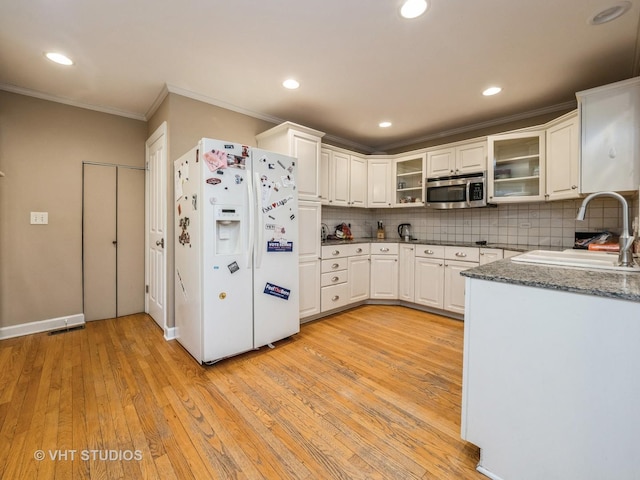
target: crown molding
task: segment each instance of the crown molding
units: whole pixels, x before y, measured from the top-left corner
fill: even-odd
[[[283,123],[285,120],[277,117],[249,110],[227,102],[201,94],[170,84],[166,84],[167,93],[173,93],[205,103],[216,106],[262,120],[272,123],[277,124]]]
[[[41,99],[71,106],[100,112],[119,116],[141,121],[146,121],[147,119],[142,115],[109,107],[94,105],[76,101],[68,98],[56,96],[33,90],[13,85],[0,83],[0,90]]]
[[[424,142],[437,139],[475,131],[531,118],[560,111],[574,109],[577,105],[577,101],[570,101],[550,106],[521,113],[472,124],[418,137],[411,140],[398,142],[381,146],[376,149],[378,151],[385,151],[418,144]]]

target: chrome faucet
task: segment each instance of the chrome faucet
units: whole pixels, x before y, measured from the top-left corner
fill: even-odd
[[[622,207],[623,223],[622,231],[619,237],[619,247],[618,266],[630,267],[634,265],[632,250],[634,239],[629,230],[629,208],[626,199],[621,195],[615,192],[603,191],[605,192],[596,192],[589,195],[585,198],[578,212],[576,219],[580,221],[584,220],[587,204],[594,198],[604,196],[615,198],[620,202]]]

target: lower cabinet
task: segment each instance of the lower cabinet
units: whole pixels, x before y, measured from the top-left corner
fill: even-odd
[[[416,247],[415,268],[415,296],[414,303],[437,309],[463,314],[465,302],[464,298],[465,280],[459,272],[479,265],[480,251],[475,247],[456,247],[428,245],[420,245]]]
[[[521,253],[513,251],[492,248],[462,247],[388,242],[382,243],[322,246],[321,277],[321,311],[326,312],[367,300],[398,300],[460,315],[464,315],[466,278],[459,274],[467,269]]]
[[[369,299],[370,295],[370,284],[369,280],[370,276],[370,258],[367,252],[365,255],[351,256],[347,258],[348,280],[349,289],[348,294],[349,303],[355,303]]]
[[[465,277],[461,276],[460,272],[478,265],[478,263],[459,261],[446,260],[444,272],[444,298],[443,309],[455,313],[464,314],[465,302]]]
[[[321,286],[321,236],[319,231],[321,219],[321,205],[317,202],[300,201],[298,210],[299,228],[299,239],[298,243],[299,253],[299,311],[301,319],[319,314],[321,310],[320,290]]]
[[[374,243],[371,248],[370,294],[371,299],[398,300],[398,273],[399,269],[398,262],[398,243]]]
[[[322,247],[322,269],[320,294],[321,298],[321,311],[326,312],[353,303],[369,299],[369,255],[370,245],[366,244],[348,244]]]
[[[460,314],[464,314],[465,300],[465,277],[461,276],[460,272],[479,265],[480,257],[480,249],[476,247],[459,247],[445,246],[444,298],[443,310],[449,311]]]
[[[416,256],[415,261],[415,294],[414,303],[437,309],[443,309],[444,279],[444,260]]]
[[[479,259],[480,265],[482,265],[505,258],[504,257],[503,249],[497,248],[480,248],[480,255]]]
[[[414,302],[415,290],[414,278],[415,264],[415,253],[414,255],[415,245],[411,244],[399,244],[399,267],[398,290],[398,299],[408,302]]]

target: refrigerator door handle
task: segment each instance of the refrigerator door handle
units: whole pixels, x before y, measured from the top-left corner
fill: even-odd
[[[256,257],[255,268],[260,268],[261,264],[263,247],[264,217],[262,210],[263,206],[262,202],[262,198],[260,194],[256,193],[257,206],[258,232],[257,236]],[[255,184],[257,189],[260,184],[260,174],[255,172]]]
[[[255,236],[254,225],[254,221],[255,213],[254,209],[255,205],[254,190],[254,186],[250,174],[246,176],[247,178],[248,211],[248,241],[246,252],[247,252],[246,263],[248,269],[252,269],[252,261]]]

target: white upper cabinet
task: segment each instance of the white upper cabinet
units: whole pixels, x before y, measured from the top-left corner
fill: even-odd
[[[395,196],[395,206],[424,206],[424,191],[423,184],[425,173],[426,155],[423,153],[419,154],[409,155],[394,160]]]
[[[329,175],[329,204],[336,206],[349,206],[349,201],[350,166],[350,155],[340,152],[332,151],[330,152]]]
[[[321,148],[320,161],[320,200],[323,205],[329,205],[329,189],[330,175],[329,171],[330,167],[330,151],[324,148]]]
[[[631,79],[577,93],[581,130],[581,193],[590,193],[598,191],[637,191],[640,184],[640,136],[638,132],[640,128],[640,76]]]
[[[350,205],[356,207],[367,207],[368,174],[367,159],[352,155],[350,157],[350,176],[349,191]]]
[[[368,159],[368,182],[367,205],[370,208],[388,208],[392,206],[392,160],[388,159]]]
[[[489,196],[488,203],[507,203],[543,201],[545,197],[545,130],[488,136],[488,170],[487,179]]]
[[[258,147],[297,158],[298,168],[296,182],[299,200],[320,201],[320,172],[321,138],[325,133],[289,122],[285,122],[256,136]]]
[[[579,181],[579,126],[577,111],[573,111],[548,124],[546,131],[546,199],[550,201],[578,198],[580,194]]]
[[[477,173],[486,170],[487,160],[487,145],[486,141],[475,141],[475,142],[456,145],[452,145],[427,152],[427,178],[434,178],[455,175],[460,175],[470,173]]]
[[[345,206],[366,207],[367,185],[367,166],[366,159],[353,155],[348,152],[328,147],[322,148],[321,162],[327,164],[328,191],[327,200],[322,203],[333,206]],[[321,180],[323,177],[323,171],[324,165],[321,165]]]

